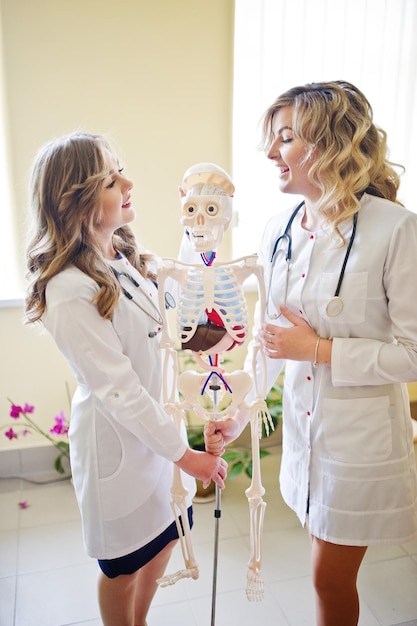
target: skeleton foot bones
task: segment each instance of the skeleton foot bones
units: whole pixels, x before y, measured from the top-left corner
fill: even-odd
[[[174,584],[180,580],[185,578],[189,578],[198,579],[199,573],[198,566],[180,570],[179,569],[176,573],[170,574],[156,580],[157,584],[161,587],[167,587]]]

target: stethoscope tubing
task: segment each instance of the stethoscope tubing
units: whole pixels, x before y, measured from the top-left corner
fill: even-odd
[[[158,327],[158,331],[152,331],[147,334],[151,338],[155,337],[161,329],[163,324],[163,321],[158,308],[146,292],[146,290],[142,289],[140,284],[132,275],[127,272],[119,271],[112,266],[110,266],[112,271],[120,286],[122,292],[125,297],[132,302],[148,317],[156,323]],[[145,296],[146,300],[152,307],[156,315],[154,315],[139,303],[127,289],[121,284],[121,278],[124,278],[130,282],[135,288],[140,289],[141,293]]]
[[[279,236],[275,241],[272,252],[270,261],[271,265],[274,265],[274,261],[277,250],[280,243],[284,238],[287,242],[287,253],[285,259],[287,263],[291,260],[292,248],[292,238],[290,232],[292,224],[299,210],[303,207],[305,203],[303,200],[295,209],[291,215],[284,232],[283,235]]]
[[[286,263],[286,278],[285,301],[287,296],[289,267],[292,254],[292,241],[291,230],[292,224],[297,214],[305,203],[303,200],[294,210],[289,219],[283,234],[276,238],[272,251],[270,260],[271,268],[267,294],[266,309],[267,317],[278,318],[280,314],[276,314],[272,316],[268,314],[268,304],[270,299],[272,283],[272,277],[278,248],[282,240],[287,241],[287,251],[285,259]],[[339,296],[345,274],[346,268],[356,234],[358,218],[357,211],[353,216],[353,220],[352,231],[345,255],[340,272],[339,277],[334,295],[327,304],[326,311],[329,317],[335,317],[340,314],[343,309],[343,301]]]

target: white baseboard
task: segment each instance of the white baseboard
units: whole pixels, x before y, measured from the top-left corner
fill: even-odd
[[[51,445],[46,445],[12,450],[0,450],[0,478],[19,478],[31,480],[38,482],[45,482],[70,476],[69,467],[66,474],[61,475],[55,470],[54,465],[55,460],[58,454],[57,450]]]

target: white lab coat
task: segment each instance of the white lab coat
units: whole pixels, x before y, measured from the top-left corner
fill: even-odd
[[[312,362],[282,361],[267,358],[268,382],[271,387],[284,365],[283,434],[283,449],[280,484],[283,497],[304,525],[308,516],[309,531],[317,537],[337,544],[358,545],[407,542],[417,535],[417,484],[409,403],[405,382],[417,380],[417,215],[391,202],[364,194],[358,216],[357,230],[340,293],[345,306],[339,316],[331,318],[326,314],[326,304],[334,295],[346,249],[338,247],[337,240],[322,230],[312,234],[300,227],[304,209],[300,210],[292,225],[292,263],[290,268],[286,303],[293,312],[304,317],[322,338],[333,338],[331,367],[321,366],[314,368]],[[292,210],[272,217],[267,226],[260,245],[259,261],[265,267],[265,284],[268,291],[271,269],[270,260],[275,239],[285,231]],[[284,300],[285,284],[284,255],[280,251],[273,271],[268,308],[271,315]],[[346,242],[350,239],[352,221],[340,225]],[[273,321],[267,316],[267,321],[281,325],[289,324],[282,318]],[[246,363],[250,370],[251,345]]]
[[[69,267],[49,281],[46,292],[47,309],[42,321],[67,359],[77,380],[78,386],[73,399],[69,434],[73,482],[81,513],[86,550],[91,557],[109,559],[125,555],[141,547],[159,535],[174,519],[171,508],[172,462],[182,457],[187,446],[185,437],[181,437],[161,405],[162,367],[158,336],[150,338],[147,334],[156,330],[157,324],[133,302],[122,296],[116,307],[112,321],[103,319],[91,301],[99,288],[95,282],[75,267]],[[157,305],[156,290],[152,282],[143,278],[125,258],[110,262],[120,271],[127,271],[145,286]],[[155,317],[155,312],[140,288],[124,283],[137,302]],[[195,480],[184,473],[184,482],[189,491],[188,507],[195,492]]]

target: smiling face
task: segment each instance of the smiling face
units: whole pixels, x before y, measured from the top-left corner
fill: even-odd
[[[112,240],[112,236],[115,230],[133,221],[135,217],[135,212],[131,203],[131,190],[134,184],[122,174],[122,171],[116,158],[112,153],[106,151],[105,160],[108,170],[108,176],[104,179],[99,197],[98,213],[99,217],[95,226],[96,235],[104,252]]]
[[[308,180],[308,173],[313,161],[314,156],[308,156],[309,151],[308,147],[299,138],[293,130],[293,110],[290,106],[279,109],[273,116],[271,129],[273,136],[273,141],[267,153],[268,158],[274,161],[279,171],[279,186],[281,191],[285,193],[290,193],[303,195],[305,199],[314,202],[320,197],[320,189]]]

